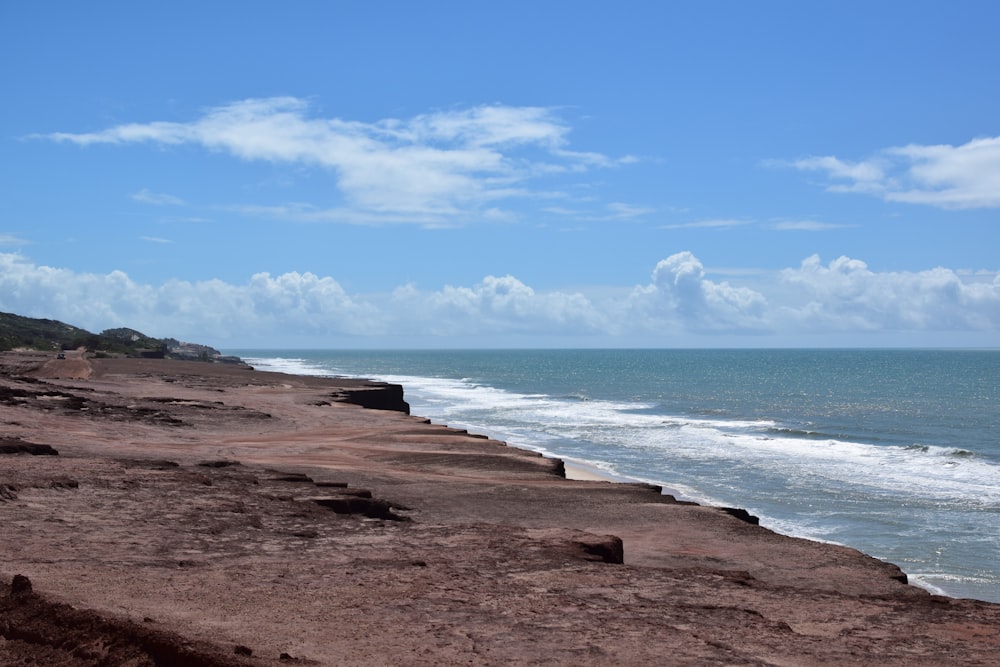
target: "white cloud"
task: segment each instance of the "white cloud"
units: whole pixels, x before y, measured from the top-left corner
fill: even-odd
[[[697,229],[701,228],[708,229],[723,229],[742,226],[752,223],[751,221],[738,219],[708,219],[686,223],[670,224],[661,226],[662,229]]]
[[[513,333],[555,335],[581,335],[601,333],[607,329],[606,316],[582,294],[559,292],[539,293],[510,275],[502,277],[488,276],[472,287],[446,286],[437,292],[421,292],[411,284],[395,290],[389,305],[396,317],[403,318],[402,326],[410,327],[431,335],[504,334]]]
[[[573,216],[578,217],[586,214],[584,211],[560,206],[549,206],[542,209],[544,212],[562,216]]]
[[[30,242],[14,234],[8,233],[0,233],[0,246],[20,246],[29,244]]]
[[[825,172],[832,179],[840,182],[830,185],[828,189],[839,192],[863,192],[876,193],[884,191],[886,175],[882,162],[877,159],[854,163],[841,160],[832,156],[812,157],[794,161],[792,165],[801,170]]]
[[[1000,332],[1000,272],[976,276],[972,280],[964,279],[955,271],[940,267],[918,272],[874,272],[862,261],[841,256],[824,266],[816,254],[803,261],[800,267],[782,271],[781,281],[794,289],[794,294],[782,308],[788,325],[800,330],[872,331],[903,330],[947,331],[952,330],[992,330]]]
[[[848,162],[832,156],[804,158],[790,163],[798,169],[825,173],[830,180],[827,190],[837,192],[858,192],[876,195],[888,201],[922,204],[951,209],[1000,208],[1000,137],[988,137],[973,140],[961,145],[911,145],[884,149],[871,158],[858,162]]]
[[[654,213],[656,209],[635,206],[621,202],[613,202],[607,205],[607,208],[613,218],[624,219],[639,217]]]
[[[167,223],[196,224],[200,224],[212,222],[211,218],[196,216],[165,216],[157,218],[160,222]]]
[[[348,207],[330,208],[321,208],[305,202],[292,202],[287,204],[270,206],[252,205],[229,206],[221,208],[245,215],[280,220],[311,223],[321,223],[325,222],[364,225],[375,225],[394,222],[405,222],[419,224],[429,227],[446,226],[453,221],[457,224],[453,217],[443,216],[438,213],[418,213],[414,212],[403,215],[393,215]]]
[[[52,133],[41,137],[86,146],[101,143],[193,144],[248,160],[314,166],[329,170],[346,204],[322,213],[325,220],[443,223],[496,208],[499,201],[536,195],[522,186],[532,178],[545,174],[583,172],[595,167],[609,167],[634,161],[630,158],[615,159],[595,153],[570,151],[566,146],[570,128],[549,108],[494,105],[425,114],[408,119],[387,119],[369,123],[311,116],[308,103],[293,97],[243,100],[207,110],[200,118],[188,123],[162,122],[122,125],[91,133]],[[180,203],[179,199],[142,190],[134,198],[149,203]]]
[[[990,208],[1000,206],[1000,136],[974,140],[957,147],[948,145],[926,146],[912,145],[890,150],[892,155],[911,162],[908,174],[913,186],[890,194],[889,199],[896,201],[936,205],[948,208]]]
[[[699,332],[725,331],[730,332],[753,332],[767,329],[768,325],[764,317],[768,303],[763,295],[747,287],[735,287],[726,281],[716,282],[706,279],[704,266],[691,252],[683,251],[660,261],[653,271],[651,284],[635,288],[631,296],[628,316],[634,326],[680,332],[688,331]]]
[[[483,106],[465,110],[442,112],[417,116],[408,124],[392,121],[387,123],[401,135],[417,143],[433,140],[455,141],[472,146],[516,145],[524,143],[537,143],[555,148],[564,144],[569,128],[554,118],[550,109],[539,107]]]
[[[445,346],[451,337],[498,341],[510,336],[612,341],[642,340],[646,344],[708,344],[725,336],[750,337],[760,343],[772,336],[794,337],[807,346],[814,336],[835,333],[979,332],[982,339],[1000,340],[1000,271],[956,271],[940,267],[916,272],[876,272],[859,260],[840,256],[824,265],[817,255],[775,274],[726,270],[733,281],[752,280],[754,287],[710,278],[714,272],[686,250],[657,262],[646,285],[606,286],[592,290],[538,290],[512,276],[488,276],[472,286],[448,285],[431,291],[404,284],[388,294],[349,294],[334,277],[292,272],[275,276],[260,272],[241,285],[214,280],[195,282],[172,280],[160,285],[139,284],[120,270],[98,275],[38,265],[18,254],[0,253],[0,310],[31,316],[55,318],[93,330],[119,326],[131,326],[150,334],[205,342],[228,341],[294,346],[299,341],[329,340],[334,337],[377,337],[403,345],[412,337],[435,337]]]
[[[238,285],[212,280],[194,283],[175,279],[157,287],[136,283],[120,270],[104,274],[81,273],[34,264],[20,255],[0,253],[0,309],[29,316],[55,318],[92,330],[121,326],[137,328],[151,335],[172,336],[194,340],[199,338],[228,339],[249,332],[261,338],[289,338],[310,334],[335,334],[356,335],[385,330],[384,317],[372,306],[349,296],[334,279],[293,272],[274,277],[266,273],[255,274],[246,284]]]
[[[172,244],[173,242],[172,240],[159,237],[143,236],[139,236],[140,239],[148,242],[160,244]]]
[[[131,196],[133,200],[147,204],[159,206],[168,205],[177,206],[184,205],[185,202],[179,198],[168,194],[156,193],[151,192],[146,187]]]
[[[595,221],[602,222],[633,219],[642,217],[657,212],[653,208],[637,206],[621,202],[612,202],[607,204],[601,209],[570,208],[562,206],[546,206],[539,210],[543,212],[563,217],[568,217],[580,221]]]
[[[770,225],[770,228],[779,231],[800,231],[819,232],[852,227],[855,225],[849,225],[833,223],[827,223],[811,220],[784,220],[782,221],[777,221]]]

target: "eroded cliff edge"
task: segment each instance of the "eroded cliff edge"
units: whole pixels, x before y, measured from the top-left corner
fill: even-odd
[[[97,359],[88,380],[0,375],[0,436],[54,449],[59,455],[10,454],[0,458],[0,558],[7,582],[17,573],[29,577],[37,595],[124,622],[150,625],[249,664],[513,664],[634,664],[669,661],[675,664],[989,664],[1000,645],[1000,612],[996,605],[937,597],[900,582],[899,569],[849,549],[783,537],[717,509],[675,502],[646,486],[564,480],[558,462],[418,418],[399,410],[363,410],[343,402],[344,390],[361,391],[360,381],[300,377],[195,363]],[[78,633],[73,665],[97,664],[103,640]],[[0,617],[0,651],[11,649],[17,619]]]

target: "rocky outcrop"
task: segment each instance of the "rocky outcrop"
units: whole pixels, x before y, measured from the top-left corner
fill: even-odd
[[[397,384],[381,383],[372,382],[356,388],[342,388],[330,396],[334,401],[348,403],[371,409],[395,411],[410,415],[410,406],[404,399],[403,387]]]
[[[193,361],[202,361],[247,366],[240,357],[224,355],[216,349],[206,345],[184,342],[172,338],[162,339],[165,350],[164,356],[169,359]]]
[[[731,507],[720,507],[719,509],[723,512],[740,520],[751,525],[759,525],[759,517],[751,514],[746,509]]]
[[[15,437],[0,437],[0,454],[16,454],[43,455],[54,456],[58,455],[58,451],[50,445],[33,443],[25,441]]]
[[[614,564],[624,564],[624,542],[616,535],[600,535],[579,530],[565,528],[527,529],[524,534],[533,546],[541,546],[545,551],[575,560]]]
[[[347,494],[330,496],[316,497],[306,499],[339,514],[353,514],[373,518],[396,521],[408,521],[408,518],[397,514],[392,511],[393,505],[387,501],[373,498]]]
[[[227,656],[222,647],[192,641],[177,634],[155,628],[152,618],[145,624],[122,620],[93,611],[54,602],[35,592],[28,577],[16,574],[10,584],[0,588],[0,664],[9,665],[42,664],[63,667],[88,667],[100,665],[133,665],[137,666],[182,665],[193,667],[246,667],[255,663],[248,660],[244,651],[235,651]]]

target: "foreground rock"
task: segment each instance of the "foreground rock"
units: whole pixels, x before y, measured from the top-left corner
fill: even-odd
[[[214,644],[192,642],[174,633],[157,628],[150,618],[139,623],[72,607],[66,604],[55,602],[33,592],[30,580],[22,575],[15,575],[9,587],[0,583],[0,630],[4,639],[0,642],[0,665],[40,664],[49,667],[71,667],[97,665],[127,665],[135,667],[155,667],[163,665],[183,665],[187,667],[245,667],[254,663],[240,657],[252,655],[252,651],[243,646],[228,653]]]
[[[936,597],[906,584],[899,569],[845,548],[777,536],[734,512],[674,502],[648,486],[564,480],[559,462],[409,416],[396,390],[365,382],[298,377],[186,362],[90,360],[88,379],[52,379],[11,361],[0,388],[0,439],[49,446],[60,455],[0,454],[0,539],[0,570],[18,592],[0,591],[0,664],[287,664],[565,664],[888,665],[993,664],[1000,645],[1000,605]],[[187,662],[165,662],[150,650],[164,643],[188,649]],[[92,624],[65,620],[69,604]],[[366,411],[347,400],[396,408]],[[70,627],[69,636],[29,627]],[[30,622],[22,605],[33,599]]]

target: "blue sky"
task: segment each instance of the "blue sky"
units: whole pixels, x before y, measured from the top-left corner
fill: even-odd
[[[379,3],[63,3],[0,5],[0,127],[0,310],[70,322],[94,330],[120,326],[224,347],[795,346],[999,346],[1000,337],[1000,49],[995,34],[1000,5],[989,2]]]

